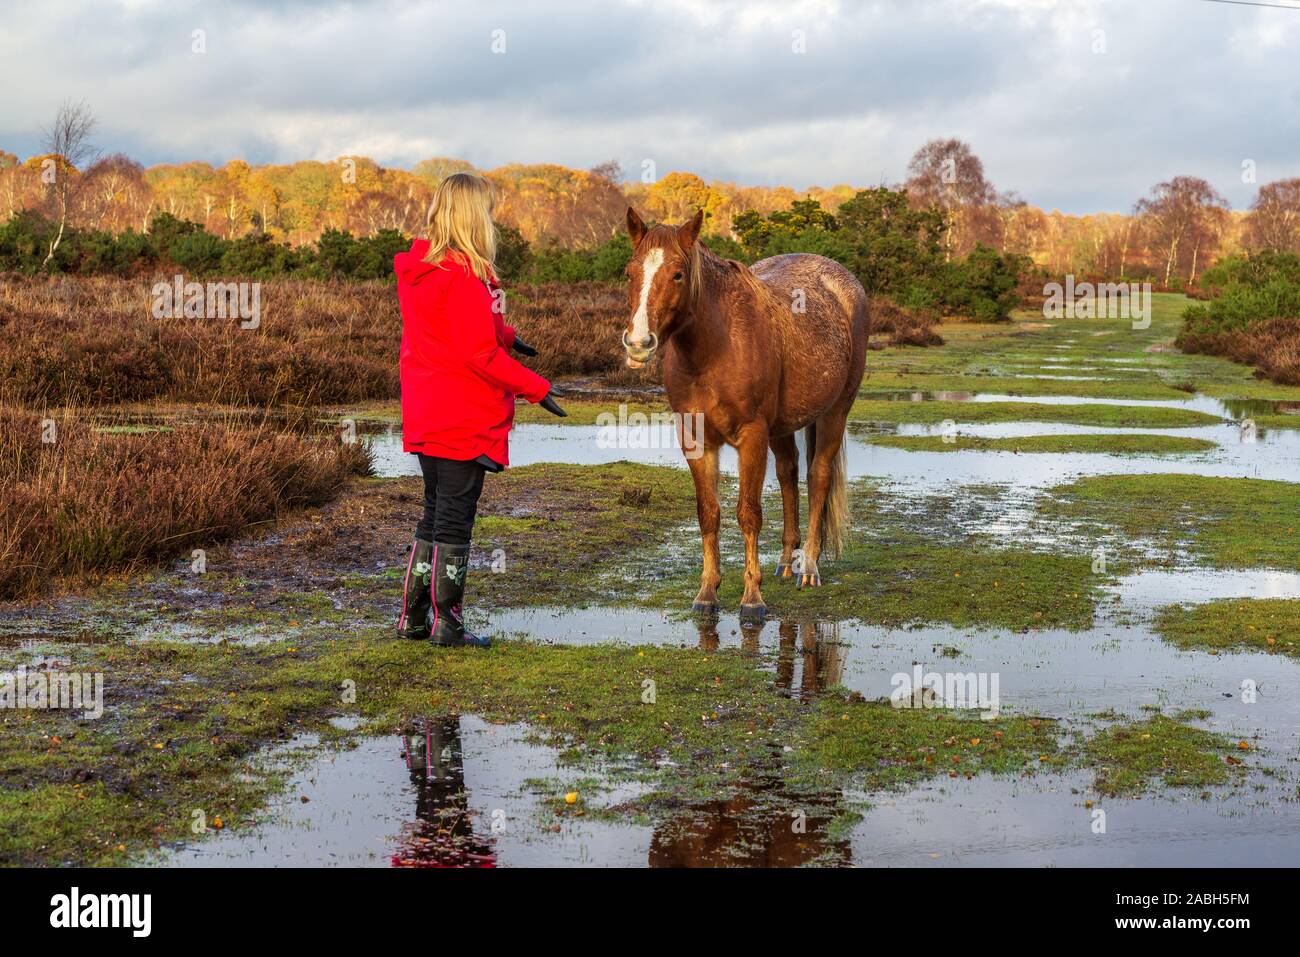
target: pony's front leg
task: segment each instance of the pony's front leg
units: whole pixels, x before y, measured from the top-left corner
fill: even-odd
[[[748,425],[742,430],[737,446],[739,465],[739,493],[737,507],[737,518],[745,540],[745,558],[744,589],[740,610],[743,618],[763,618],[766,611],[760,588],[762,576],[758,542],[762,524],[762,489],[765,476],[769,443],[766,423]]]
[[[697,515],[701,534],[703,554],[703,564],[700,589],[694,601],[692,610],[696,612],[717,612],[719,608],[717,589],[721,580],[719,542],[718,538],[721,512],[717,496],[718,476],[718,447],[703,447],[702,454],[687,459],[694,480],[697,503]]]

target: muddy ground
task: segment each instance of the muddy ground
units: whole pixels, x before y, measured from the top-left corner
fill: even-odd
[[[608,430],[600,416],[661,409],[662,397],[578,383],[563,425],[524,411],[511,444],[516,467],[488,480],[476,530],[471,621],[498,637],[492,650],[446,650],[389,637],[420,491],[391,405],[332,410],[320,427],[356,421],[374,452],[378,476],[353,482],[333,502],[206,553],[202,571],[189,558],[92,586],[64,581],[50,598],[0,610],[0,666],[103,674],[103,717],[36,708],[0,710],[0,859],[10,863],[583,864],[1275,864],[1300,860],[1296,768],[1300,753],[1300,496],[1295,496],[1300,391],[1260,382],[1242,367],[1169,349],[1182,301],[1160,296],[1150,329],[1111,319],[944,327],[945,348],[875,352],[849,439],[854,525],[847,555],[822,569],[826,588],[804,592],[769,578],[767,623],[737,620],[739,538],[725,506],[723,615],[699,620],[686,613],[699,576],[693,497],[680,454],[655,428]],[[896,692],[917,670],[997,682],[996,706]],[[779,505],[769,489],[762,552],[769,567],[779,551]]]

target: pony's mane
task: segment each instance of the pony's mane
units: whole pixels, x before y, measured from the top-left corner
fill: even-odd
[[[688,287],[688,303],[692,310],[698,306],[706,291],[718,292],[730,282],[739,282],[759,297],[769,297],[771,292],[746,265],[736,260],[722,258],[699,241],[695,241],[688,255],[682,248],[675,228],[657,225],[649,231],[646,238],[651,247],[673,248],[687,256],[689,262]]]

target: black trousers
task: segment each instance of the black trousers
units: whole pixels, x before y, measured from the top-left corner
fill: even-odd
[[[469,544],[486,470],[483,464],[473,460],[459,461],[422,454],[418,457],[423,476],[425,490],[422,517],[416,527],[416,537],[423,540],[458,545]]]

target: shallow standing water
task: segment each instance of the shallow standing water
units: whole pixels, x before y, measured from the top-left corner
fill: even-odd
[[[552,750],[527,742],[524,728],[493,726],[463,715],[456,745],[460,771],[430,799],[428,780],[412,774],[397,735],[363,739],[356,749],[324,752],[298,771],[270,820],[252,834],[226,835],[180,851],[180,863],[455,864],[467,866],[842,863],[881,865],[1282,865],[1300,861],[1300,816],[1290,775],[1254,777],[1251,790],[1202,798],[1188,791],[1085,805],[1092,774],[1078,770],[1026,779],[941,777],[901,793],[839,796],[844,805],[870,804],[846,835],[829,830],[832,808],[812,809],[810,833],[792,843],[785,820],[742,797],[695,810],[661,828],[549,817],[528,781],[565,776]],[[1098,721],[1188,709],[1209,714],[1200,725],[1252,743],[1274,765],[1293,771],[1300,746],[1300,663],[1283,655],[1183,652],[1161,640],[1144,620],[1161,605],[1233,597],[1300,597],[1300,575],[1288,571],[1143,571],[1117,580],[1093,629],[1019,632],[935,626],[896,628],[796,619],[744,624],[732,614],[704,622],[656,612],[613,608],[501,610],[487,614],[487,628],[505,640],[514,634],[557,643],[655,643],[768,652],[774,685],[780,692],[808,699],[837,684],[874,698],[890,694],[894,677],[920,664],[931,671],[998,674],[1001,710]],[[1007,486],[1007,510],[989,529],[1023,536],[1023,521],[1041,490],[1083,475],[1160,472],[1293,480],[1300,457],[1300,432],[1265,429],[1249,440],[1237,420],[1269,409],[1194,396],[1184,401],[1138,402],[1049,397],[1034,402],[1106,402],[1195,408],[1233,421],[1195,429],[1125,430],[1033,423],[962,426],[963,434],[994,436],[1110,431],[1184,435],[1213,440],[1215,451],[1188,456],[1024,455],[988,452],[921,453],[881,448],[849,436],[849,471],[926,493],[959,491],[964,484],[998,483]],[[635,429],[613,443],[595,427],[523,425],[511,436],[513,465],[547,461],[592,464],[627,459],[681,467],[681,455],[669,433]],[[413,457],[402,454],[397,431],[368,436],[381,475],[416,474]],[[1245,680],[1258,687],[1258,699],[1247,705],[1240,691]],[[1097,806],[1108,812],[1105,834],[1092,827]],[[963,395],[969,401],[1015,401],[1015,396]],[[937,433],[937,427],[902,426],[901,434]],[[612,804],[636,792],[616,790],[601,801]],[[734,472],[736,458],[727,450],[722,467]]]

